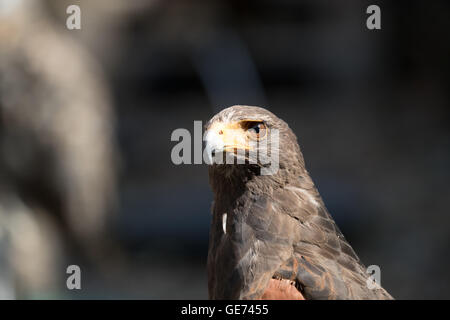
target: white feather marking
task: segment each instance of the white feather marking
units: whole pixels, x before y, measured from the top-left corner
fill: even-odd
[[[224,233],[225,235],[226,233],[226,229],[227,219],[227,215],[226,213],[222,215],[222,225]]]
[[[318,203],[311,194],[307,191],[303,189],[296,187],[288,186],[284,188],[289,190],[296,191],[297,191],[305,195],[309,202],[310,202],[316,206],[320,205]]]

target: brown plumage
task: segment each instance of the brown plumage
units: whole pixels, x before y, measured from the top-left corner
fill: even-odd
[[[266,149],[279,153],[279,168],[274,174],[262,175],[261,170],[265,165],[261,163],[249,163],[248,152],[245,164],[222,164],[212,163],[209,167],[210,184],[214,193],[213,213],[207,265],[209,298],[217,299],[393,299],[383,288],[370,289],[367,284],[368,278],[365,268],[342,234],[327,210],[306,169],[303,157],[294,134],[285,122],[263,108],[244,106],[233,106],[222,111],[211,119],[207,126],[207,150],[213,154],[223,152],[238,158],[238,149],[249,150],[251,140],[268,140]],[[270,132],[279,131],[279,150],[269,141]],[[258,144],[257,150],[261,152],[264,147]]]

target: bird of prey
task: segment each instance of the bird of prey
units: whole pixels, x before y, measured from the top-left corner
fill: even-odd
[[[215,115],[206,125],[205,139],[207,152],[216,157],[220,154],[234,158],[235,162],[213,160],[209,164],[209,178],[214,197],[207,264],[208,276],[209,299],[286,299],[293,300],[326,299],[392,299],[391,295],[380,286],[371,282],[365,268],[327,210],[308,172],[295,135],[286,123],[264,108],[245,106],[232,106]],[[278,152],[278,170],[272,174],[260,174],[266,165],[249,157],[250,151],[268,151],[272,147],[271,152]],[[268,136],[274,131],[278,132],[278,149]]]

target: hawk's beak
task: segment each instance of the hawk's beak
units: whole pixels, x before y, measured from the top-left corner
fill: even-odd
[[[249,150],[248,141],[247,143],[245,132],[239,125],[238,123],[225,124],[221,123],[213,123],[210,127],[205,133],[204,139],[206,143],[205,152],[207,153],[209,164],[213,164],[213,158],[215,154],[225,152],[229,152],[231,151],[236,153],[237,149],[244,150]]]
[[[214,131],[213,130],[209,130],[205,133],[205,137],[204,139],[206,143],[205,151],[208,159],[208,164],[212,164],[214,159],[215,153],[222,152],[224,151],[224,145],[223,141],[219,135]]]

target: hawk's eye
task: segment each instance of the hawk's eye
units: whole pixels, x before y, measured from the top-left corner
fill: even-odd
[[[265,137],[267,133],[267,128],[264,122],[260,121],[245,121],[243,124],[244,129],[247,131],[251,139],[256,140],[257,140],[261,139]]]

